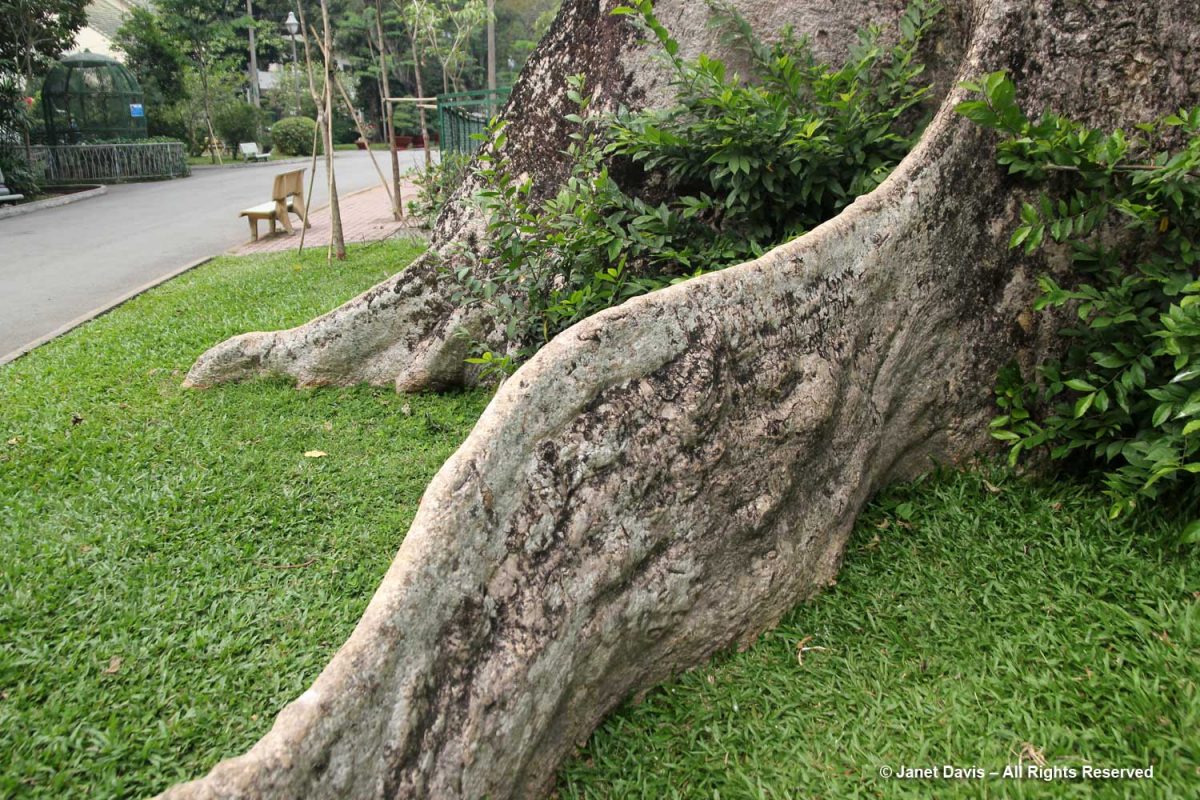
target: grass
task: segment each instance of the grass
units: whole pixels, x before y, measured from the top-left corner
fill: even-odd
[[[347,144],[334,144],[334,151],[353,151],[358,149],[357,144],[353,143]],[[386,142],[372,142],[370,145],[370,149],[376,151],[381,151],[388,152],[389,148]]]
[[[193,393],[178,388],[184,371],[201,349],[235,332],[297,324],[384,277],[417,252],[409,245],[388,244],[353,249],[350,262],[328,269],[321,253],[218,260],[172,281],[0,371],[0,797],[120,797],[148,795],[245,749],[266,731],[279,708],[306,687],[351,630],[404,534],[427,480],[467,432],[487,399],[481,393],[397,398],[388,388],[302,391],[271,381]],[[858,523],[837,585],[800,608],[747,652],[727,654],[616,712],[561,774],[561,798],[706,798],[1131,796],[1192,797],[1200,775],[1200,564],[1176,545],[1170,520],[1149,516],[1134,529],[1104,521],[1101,503],[1083,486],[1032,484],[1002,472],[941,475],[888,493]],[[880,766],[978,765],[993,770],[1032,757],[1060,766],[1156,767],[1151,783],[929,782],[879,779]]]
[[[858,522],[837,585],[796,610],[748,651],[725,655],[615,713],[560,775],[561,798],[1194,797],[1200,778],[1200,561],[1176,546],[1177,527],[1163,518],[1144,518],[1134,530],[1105,521],[1103,501],[1085,486],[1035,484],[1000,473],[958,473],[891,491]],[[882,780],[880,767],[979,766],[991,771],[1043,758],[1049,767],[1156,767],[1152,781],[936,780]]]
[[[155,793],[175,781],[200,775],[220,758],[243,751],[267,730],[279,707],[305,689],[349,633],[398,547],[428,480],[468,431],[487,399],[479,393],[401,398],[389,389],[300,391],[274,381],[197,392],[180,389],[182,374],[202,349],[236,332],[297,324],[372,285],[419,252],[409,244],[356,247],[349,262],[326,268],[323,249],[297,262],[295,255],[217,260],[147,294],[0,370],[0,684],[0,797],[135,797]],[[329,455],[306,459],[312,449]]]
[[[247,163],[245,159],[236,153],[224,155],[220,164],[210,155],[193,156],[189,154],[187,157],[187,162],[189,166],[230,166],[230,165]],[[291,156],[275,155],[273,152],[269,161],[287,161],[301,156]]]

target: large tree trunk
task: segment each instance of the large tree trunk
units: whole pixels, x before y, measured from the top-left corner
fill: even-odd
[[[467,339],[456,334],[464,330],[480,335],[486,322],[477,315],[451,308],[445,268],[453,268],[461,242],[485,235],[480,212],[464,200],[478,187],[467,183],[438,222],[429,254],[398,274],[322,317],[291,330],[249,333],[232,338],[203,354],[187,375],[186,385],[202,387],[264,375],[288,376],[301,385],[393,384],[401,391],[440,389],[464,383]],[[566,0],[557,18],[522,73],[503,114],[509,123],[506,152],[516,174],[529,174],[539,196],[553,193],[570,169],[564,153],[574,128],[563,118],[576,110],[566,95],[566,78],[582,72],[595,95],[592,108],[613,110],[621,104],[635,108],[665,102],[670,73],[646,48],[626,19],[609,13],[619,0]],[[885,0],[846,5],[833,0],[782,3],[768,8],[751,0],[736,3],[766,36],[788,24],[813,33],[817,54],[840,61],[858,30],[873,20],[888,26],[904,8],[905,0]],[[656,11],[681,42],[686,54],[722,52],[721,34],[708,27],[706,4],[692,0],[664,0]],[[960,13],[947,22],[956,30],[942,42],[949,51],[929,53],[936,84],[943,90],[949,88],[957,64],[963,20]]]
[[[749,642],[835,575],[849,529],[863,504],[882,484],[916,473],[934,460],[955,461],[982,445],[996,368],[1049,342],[1025,313],[1040,269],[1006,248],[1019,197],[994,160],[993,139],[951,111],[964,92],[952,89],[917,147],[882,186],[821,227],[755,261],[641,297],[585,321],[557,337],[501,388],[469,438],[432,481],[401,550],[359,625],[310,690],[282,711],[270,733],[245,755],[221,763],[204,779],[169,790],[169,798],[500,798],[544,796],[559,764],[623,698],[704,661],[721,648]],[[1200,1],[1080,4],[1058,0],[966,0],[953,8],[939,46],[961,79],[1009,68],[1029,109],[1051,108],[1100,126],[1134,122],[1197,100]],[[454,372],[441,337],[461,320],[441,301],[435,272],[420,266],[323,319],[233,359],[215,355],[197,365],[195,383],[257,370],[288,372],[309,383],[421,376],[420,384],[449,382]],[[612,99],[636,97],[637,49],[588,2],[568,1],[546,48],[561,53],[574,38],[582,61],[617,82],[593,79]],[[788,1],[772,7],[766,26],[791,20],[834,52],[867,19],[888,19],[899,3]],[[561,89],[565,73],[543,52],[512,110],[556,130],[557,121],[521,104]],[[663,17],[692,45],[705,41],[702,18],[682,23],[677,10]],[[562,165],[550,157],[539,176],[551,186]],[[622,60],[588,62],[591,47]],[[653,103],[653,81],[640,98]]]

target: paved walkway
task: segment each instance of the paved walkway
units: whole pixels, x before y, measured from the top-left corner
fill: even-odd
[[[111,186],[107,195],[70,205],[0,220],[0,363],[26,347],[129,295],[147,284],[168,277],[186,265],[244,244],[248,238],[247,222],[237,216],[239,210],[269,200],[272,176],[283,169],[294,169],[308,164],[270,162],[259,165],[196,169],[188,179]],[[343,196],[378,184],[378,177],[366,151],[344,151],[335,155],[339,190]],[[319,163],[311,205],[318,208],[327,204],[323,166]],[[401,170],[416,168],[423,155],[418,151],[402,152]],[[389,170],[387,153],[376,153],[384,170]]]
[[[344,240],[347,244],[387,239],[403,230],[416,229],[416,219],[407,216],[399,222],[394,219],[388,193],[381,185],[349,195],[344,195],[339,191]],[[293,215],[294,234],[288,235],[281,227],[275,236],[269,234],[269,223],[259,221],[259,241],[246,243],[235,250],[238,255],[275,252],[296,249],[300,241],[300,223]],[[304,237],[304,248],[327,246],[331,240],[331,217],[328,205],[312,212],[310,216],[311,225]],[[401,199],[406,203],[415,196],[415,188],[410,182],[401,185]]]

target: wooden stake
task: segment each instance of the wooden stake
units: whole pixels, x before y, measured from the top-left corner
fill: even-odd
[[[333,150],[333,139],[332,132],[333,110],[332,98],[333,92],[333,65],[327,57],[324,64],[325,68],[324,105],[325,109],[325,140],[326,162],[329,186],[329,204],[331,220],[331,238],[328,253],[329,262],[335,255],[338,260],[344,260],[346,256],[343,229],[337,192]],[[328,54],[332,53],[331,30],[329,21],[327,0],[321,0],[324,41],[323,52]]]
[[[396,221],[403,217],[403,205],[401,195],[399,162],[395,139],[393,114],[394,108],[391,102],[385,98],[390,97],[390,82],[387,65],[388,48],[382,25],[382,0],[375,0],[376,16],[376,27],[379,49],[379,62],[382,84],[386,117],[385,122],[385,132],[391,157],[393,189],[393,214]]]

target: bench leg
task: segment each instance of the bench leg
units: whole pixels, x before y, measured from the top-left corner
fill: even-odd
[[[294,230],[291,223],[286,202],[277,202],[275,212],[276,217],[281,223],[289,235],[293,234]]]
[[[256,242],[258,239],[258,229],[257,220],[252,217],[247,217],[250,228],[252,239],[251,237],[251,242]]]
[[[277,225],[276,220],[273,216],[270,220],[270,232],[273,237],[277,232]]]
[[[309,223],[308,214],[302,195],[297,195],[293,201],[293,209],[303,222],[305,228],[311,228],[311,224]]]

